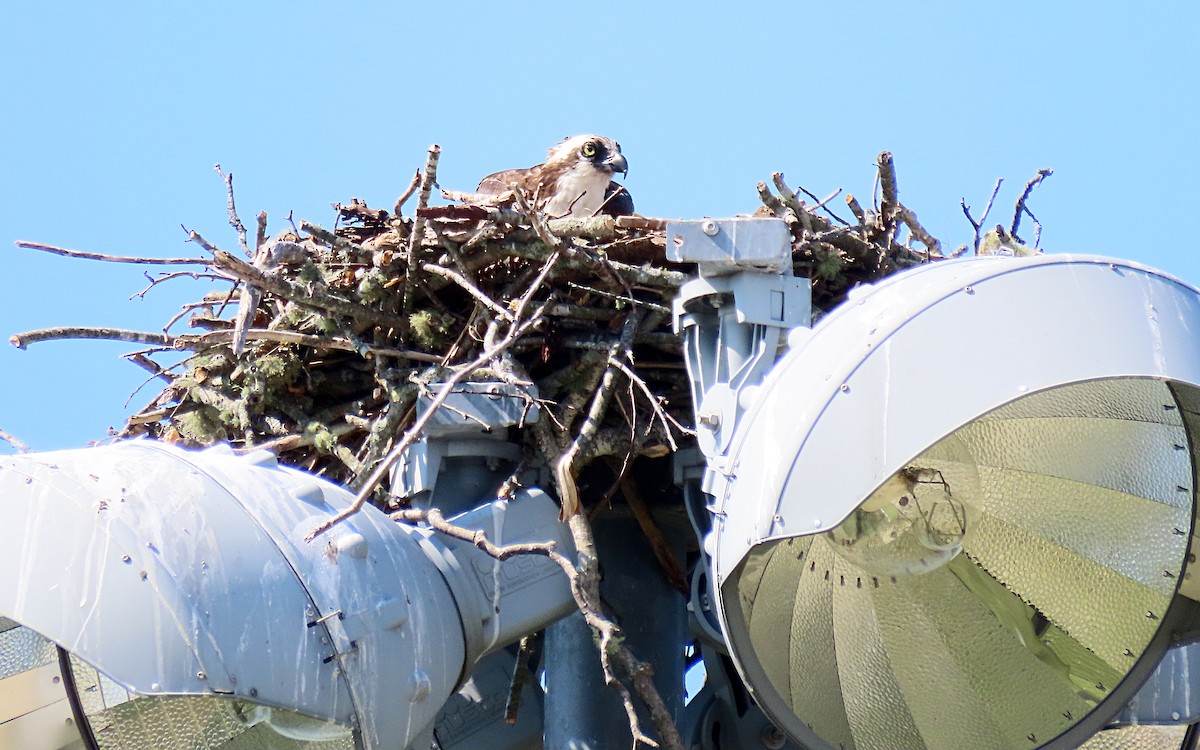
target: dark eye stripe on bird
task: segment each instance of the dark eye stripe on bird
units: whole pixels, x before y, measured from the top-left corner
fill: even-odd
[[[628,164],[617,141],[599,135],[579,135],[567,139],[550,149],[546,163],[526,169],[511,169],[489,175],[482,180],[477,192],[490,195],[501,195],[515,185],[529,196],[538,195],[542,203],[542,210],[551,217],[588,217],[600,214],[616,216],[629,215],[634,212],[632,199],[627,189],[611,179],[614,173],[628,174]]]

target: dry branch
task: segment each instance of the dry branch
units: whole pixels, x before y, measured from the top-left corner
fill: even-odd
[[[1037,219],[1027,207],[1027,201],[1034,188],[1038,185],[1047,177],[1053,174],[1052,170],[1043,168],[1039,170],[1035,176],[1027,182],[1015,206],[1014,215],[1009,233],[1020,242],[1019,228],[1022,214],[1027,214],[1034,221],[1036,228],[1036,235],[1040,239],[1041,226]],[[1035,240],[1035,246],[1039,243]]]
[[[3,440],[11,445],[20,453],[28,453],[31,449],[24,443],[4,430],[0,430],[0,440]]]
[[[587,561],[579,568],[556,549],[554,542],[513,544],[501,547],[491,543],[484,531],[467,529],[450,524],[437,509],[411,509],[392,513],[392,519],[408,523],[426,523],[437,532],[468,542],[498,560],[505,560],[518,555],[534,555],[545,556],[557,565],[567,577],[573,597],[585,620],[598,635],[602,666],[606,683],[616,691],[626,712],[635,748],[639,743],[656,748],[660,746],[643,731],[629,691],[613,669],[614,658],[633,683],[639,696],[646,705],[657,730],[668,750],[684,750],[683,742],[665,705],[652,680],[653,672],[649,665],[639,661],[623,643],[624,637],[619,624],[603,609],[598,588],[598,572]],[[571,528],[579,556],[585,560],[595,561],[590,528],[582,515],[572,516]]]
[[[68,257],[129,264],[173,265],[208,265],[209,260],[201,258],[161,258],[122,256],[72,250],[45,244],[19,240],[14,243],[16,247],[38,250],[49,253]]]

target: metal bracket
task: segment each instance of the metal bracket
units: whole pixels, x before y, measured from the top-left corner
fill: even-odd
[[[668,261],[697,263],[702,277],[753,269],[763,272],[779,274],[791,269],[791,234],[785,222],[774,218],[739,217],[730,219],[668,222],[666,256]]]
[[[488,432],[497,428],[537,423],[540,411],[529,396],[537,394],[531,387],[528,392],[507,383],[486,381],[460,383],[431,417],[424,431],[425,436],[442,437]],[[440,383],[430,385],[430,392],[419,397],[417,403],[418,417],[428,411],[434,398],[447,385]]]
[[[811,282],[791,275],[791,233],[781,220],[745,218],[668,223],[668,259],[698,264],[701,277],[685,284],[673,304],[675,331],[685,336],[685,357],[690,377],[699,447],[712,460],[726,453],[740,417],[753,400],[753,391],[776,361],[785,340],[784,330],[810,325],[811,317]]]
[[[1118,725],[1139,724],[1188,724],[1200,721],[1200,692],[1194,689],[1194,675],[1200,674],[1200,642],[1192,641],[1172,645],[1143,685],[1130,701],[1127,707],[1114,717],[1113,723]]]
[[[535,423],[541,415],[535,401],[536,391],[532,386],[527,390],[499,381],[459,383],[438,409],[431,414],[421,439],[407,448],[393,466],[391,474],[392,492],[398,496],[411,498],[421,493],[433,493],[448,459],[453,459],[454,472],[441,495],[465,495],[461,498],[449,498],[451,511],[464,507],[472,507],[485,498],[475,496],[471,490],[502,481],[493,475],[509,470],[520,461],[521,447],[507,440],[507,428]],[[418,416],[428,412],[435,397],[447,385],[439,383],[430,386],[430,392],[421,396],[417,403]]]

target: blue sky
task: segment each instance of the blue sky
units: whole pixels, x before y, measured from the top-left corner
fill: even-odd
[[[0,13],[0,80],[6,103],[0,111],[0,336],[51,325],[100,325],[155,330],[207,287],[182,280],[131,300],[146,284],[140,268],[63,259],[11,247],[17,238],[113,254],[179,256],[199,254],[184,241],[183,224],[229,250],[236,247],[215,162],[233,172],[243,221],[266,209],[277,232],[288,214],[331,225],[331,203],[356,197],[389,207],[435,141],[443,147],[440,184],[468,190],[487,172],[540,162],[546,148],[566,135],[594,131],[620,140],[631,167],[627,183],[644,215],[693,218],[746,212],[756,208],[755,184],[775,171],[823,196],[840,186],[863,197],[871,193],[874,156],[886,148],[896,156],[902,200],[951,248],[971,238],[958,200],[982,207],[997,176],[1007,178],[992,218],[1007,223],[1019,188],[1042,166],[1056,171],[1032,198],[1047,250],[1130,257],[1200,283],[1200,256],[1190,228],[1200,202],[1193,151],[1198,98],[1200,3],[1045,3],[609,3],[192,3],[64,4],[13,3]],[[118,357],[130,347],[102,342],[49,342],[22,350],[0,345],[0,427],[40,450],[79,446],[102,437],[158,390],[152,385],[123,406],[146,373]]]

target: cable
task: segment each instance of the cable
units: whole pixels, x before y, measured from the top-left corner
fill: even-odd
[[[69,652],[60,646],[56,646],[63,683],[72,714],[80,735],[84,750],[100,750],[79,697],[73,669],[70,660]]]

